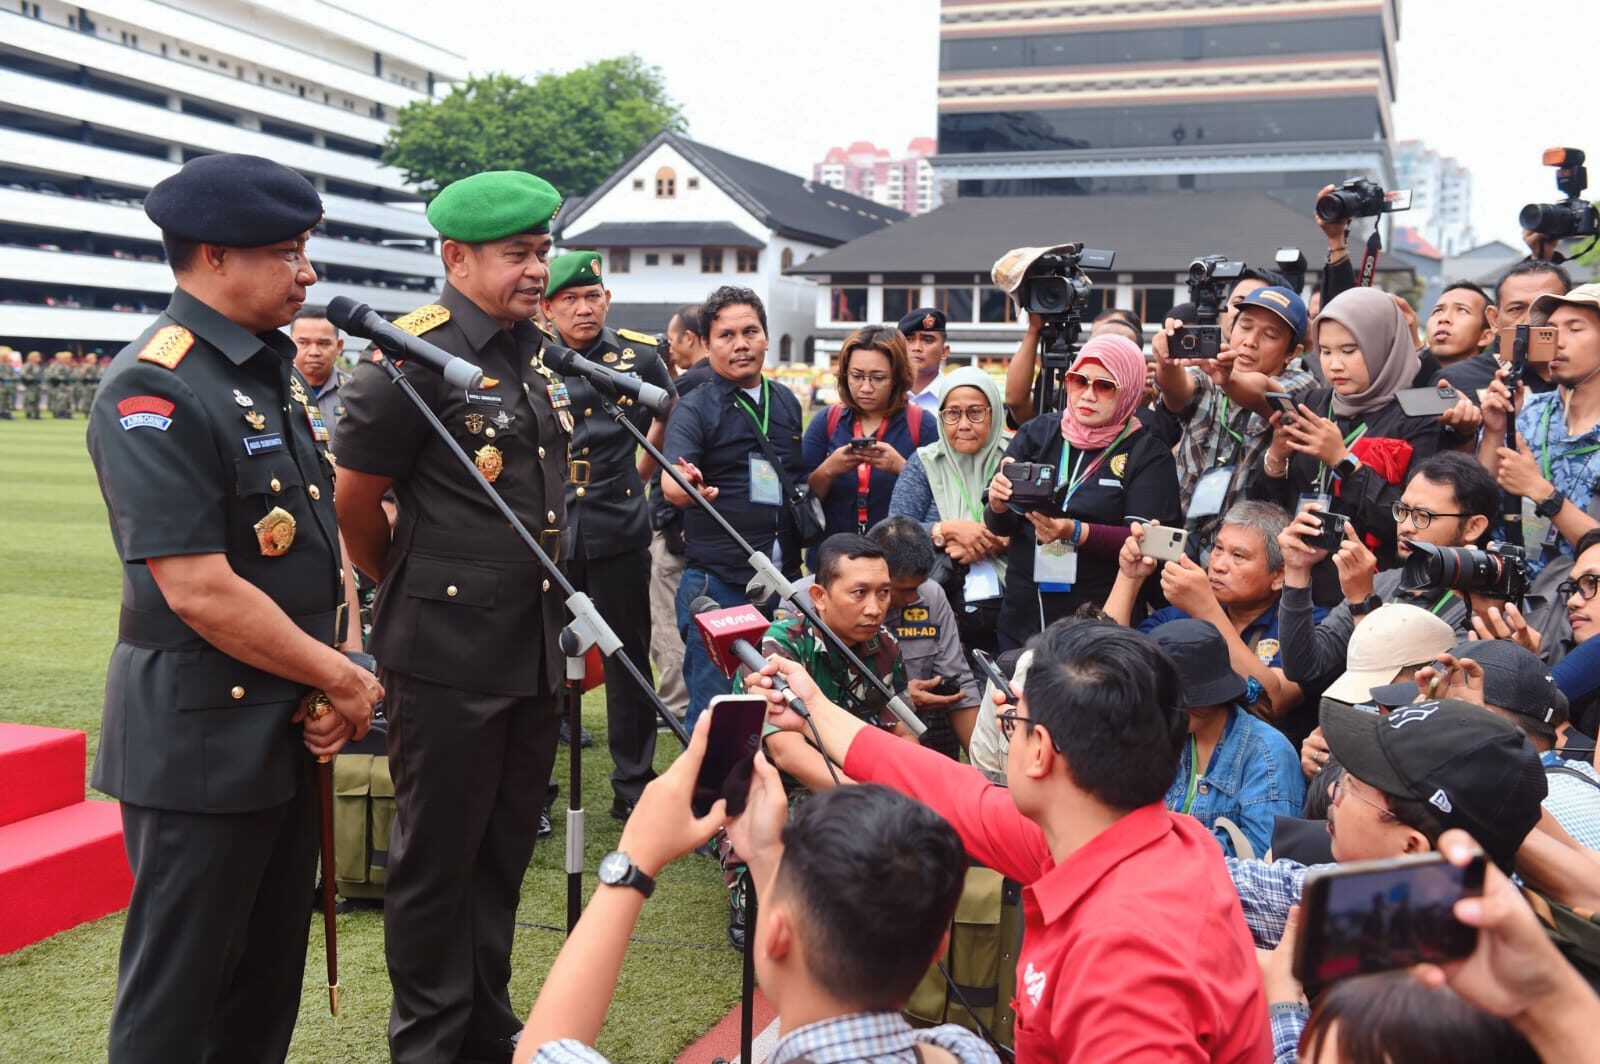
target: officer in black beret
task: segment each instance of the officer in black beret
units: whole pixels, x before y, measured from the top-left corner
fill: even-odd
[[[521,1019],[509,1000],[510,957],[521,885],[535,845],[560,721],[557,686],[565,670],[557,641],[566,613],[550,579],[442,440],[376,364],[364,360],[342,392],[345,409],[333,446],[340,470],[339,521],[355,565],[379,582],[370,645],[387,690],[388,750],[397,814],[385,885],[385,948],[393,994],[389,1031],[390,1055],[397,1062],[510,1061]],[[459,390],[425,367],[407,361],[402,372],[550,556],[560,558],[572,403],[559,380],[544,373],[541,333],[531,324],[546,285],[550,222],[561,197],[545,180],[521,171],[494,171],[463,178],[442,190],[427,210],[439,235],[447,279],[437,302],[402,316],[395,324],[480,367],[486,375],[479,388]],[[399,502],[392,531],[382,500],[391,487]]]
[[[898,329],[906,337],[908,354],[914,373],[910,399],[913,403],[934,414],[938,413],[944,390],[941,375],[950,351],[947,340],[947,316],[936,308],[926,307],[911,311],[898,322]]]
[[[603,411],[597,390],[584,377],[564,378],[572,403],[574,427],[567,507],[574,548],[566,563],[569,579],[593,598],[597,607],[618,633],[628,657],[649,676],[650,620],[650,523],[644,482],[655,469],[648,456],[636,462],[637,440]],[[543,310],[560,341],[591,360],[673,392],[674,387],[654,336],[605,325],[611,295],[603,284],[600,255],[593,251],[569,251],[552,261]],[[620,676],[606,682],[608,745],[614,764],[612,817],[625,821],[653,773],[656,721],[653,705],[637,687]],[[659,446],[664,436],[665,421],[636,406],[628,406],[626,416]]]
[[[120,799],[126,848],[134,876],[110,1029],[109,1060],[122,1062],[283,1061],[298,1012],[318,851],[318,817],[311,755],[332,755],[348,737],[365,734],[383,689],[335,648],[360,645],[347,629],[349,597],[335,519],[326,430],[282,333],[317,278],[306,257],[307,236],[323,215],[318,193],[301,175],[262,157],[216,154],[194,160],[150,191],[144,209],[159,229],[178,286],[166,311],[114,358],[92,402],[88,441],[122,567],[123,595],[118,637],[110,661],[93,786]],[[332,702],[312,711],[307,696],[319,690]]]

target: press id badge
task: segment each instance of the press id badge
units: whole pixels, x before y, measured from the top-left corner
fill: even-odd
[[[984,559],[971,563],[964,581],[963,596],[965,602],[974,603],[999,598],[1002,593],[998,573],[992,560]]]
[[[1197,483],[1191,499],[1188,514],[1190,518],[1212,516],[1220,513],[1235,471],[1234,466],[1226,466],[1210,470],[1201,476]]]
[[[1550,519],[1539,516],[1535,511],[1537,501],[1523,496],[1522,501],[1522,525],[1523,537],[1522,541],[1532,556],[1544,548],[1555,545],[1559,539],[1559,530]]]
[[[764,456],[752,454],[749,459],[750,467],[750,500],[752,504],[775,506],[782,505],[782,489],[781,482],[773,466]]]
[[[1332,496],[1327,493],[1320,493],[1313,492],[1300,494],[1295,511],[1296,516],[1313,509],[1328,513],[1332,507]]]
[[[1034,571],[1035,581],[1041,591],[1050,592],[1070,592],[1076,581],[1078,564],[1076,550],[1069,541],[1057,541],[1050,543],[1036,543]]]

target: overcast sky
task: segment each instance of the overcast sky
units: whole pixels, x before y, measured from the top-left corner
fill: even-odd
[[[807,3],[619,0],[564,7],[548,0],[521,6],[475,0],[456,0],[448,23],[439,19],[437,3],[417,0],[344,0],[347,6],[465,54],[475,72],[504,71],[529,76],[548,70],[560,71],[631,51],[663,69],[670,93],[684,108],[691,135],[715,146],[804,175],[829,147],[867,139],[895,152],[914,136],[935,134],[939,0],[811,0]],[[1480,237],[1518,241],[1517,212],[1526,201],[1554,199],[1553,171],[1539,165],[1542,149],[1564,143],[1590,151],[1600,184],[1600,108],[1596,108],[1592,36],[1596,20],[1591,0],[1403,0],[1395,119],[1399,138],[1418,138],[1465,163],[1475,175],[1474,214]]]

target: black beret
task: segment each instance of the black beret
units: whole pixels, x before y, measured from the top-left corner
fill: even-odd
[[[324,214],[323,204],[315,187],[304,176],[270,159],[246,154],[216,154],[195,158],[151,189],[144,202],[145,214],[165,233],[196,242],[235,247],[259,247],[296,237],[318,225]]]
[[[920,332],[930,332],[947,333],[947,318],[944,312],[933,308],[920,308],[912,311],[899,321],[898,328],[901,333],[908,337]]]

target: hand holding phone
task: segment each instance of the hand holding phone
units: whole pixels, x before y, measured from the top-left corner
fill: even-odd
[[[1288,423],[1294,420],[1296,416],[1296,405],[1293,398],[1284,392],[1268,391],[1263,398],[1272,409],[1282,415],[1281,423]]]
[[[850,441],[850,446],[853,451],[860,452],[869,452],[875,449],[878,442],[876,438],[871,436],[852,438]]]
[[[760,746],[768,709],[766,697],[759,695],[729,695],[713,698],[706,712],[712,716],[705,754],[698,773],[691,801],[691,809],[696,817],[705,817],[719,798],[727,800],[727,815],[736,817],[743,812],[750,788],[753,758]]]
[[[1176,561],[1184,555],[1188,532],[1185,528],[1163,526],[1155,524],[1146,524],[1139,545],[1140,554],[1144,557],[1162,561]]]
[[[974,650],[971,655],[978,666],[981,676],[995,687],[1002,697],[1003,704],[1014,707],[1018,705],[1018,700],[1012,689],[1011,685],[990,656],[982,650]]]

